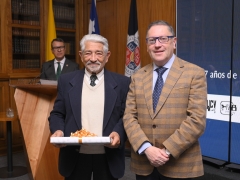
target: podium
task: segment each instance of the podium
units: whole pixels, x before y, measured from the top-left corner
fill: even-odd
[[[50,144],[50,134],[48,118],[51,111],[53,107],[57,92],[57,87],[53,85],[29,84],[18,84],[14,85],[10,84],[11,87],[15,88],[15,92],[14,97],[16,104],[19,118],[24,140],[26,153],[28,158],[28,163],[30,171],[30,178],[36,180],[63,180],[64,178],[59,174],[58,169],[58,161],[59,149]]]

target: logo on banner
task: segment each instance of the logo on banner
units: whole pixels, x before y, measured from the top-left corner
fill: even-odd
[[[231,111],[231,115],[232,115],[237,111],[237,107],[235,104],[231,103],[231,106],[229,101],[222,101],[220,104],[220,110],[221,114],[225,115],[229,115],[230,113],[230,109]]]
[[[216,112],[216,100],[208,100],[207,103],[207,110],[210,111],[214,111],[215,114]]]
[[[138,37],[134,37],[139,34],[137,33],[134,35],[132,35],[128,37],[128,41],[129,41],[127,45],[126,54],[126,69],[128,70],[128,74],[132,74],[133,73],[140,68],[140,53]]]

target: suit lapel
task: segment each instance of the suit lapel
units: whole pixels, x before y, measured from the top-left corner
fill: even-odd
[[[117,87],[117,83],[115,81],[112,77],[111,73],[105,69],[104,70],[104,75],[105,93],[105,98],[104,111],[103,128],[103,132],[109,120],[116,102],[117,96],[115,89]]]
[[[72,89],[70,89],[68,93],[69,93],[69,97],[71,108],[73,112],[74,118],[78,126],[78,129],[80,129],[82,128],[81,121],[81,108],[82,88],[84,76],[84,69],[80,71],[78,71],[78,72],[74,78],[70,81],[71,86],[72,84]]]
[[[152,119],[154,118],[153,108],[152,103],[153,102],[152,99],[152,90],[153,74],[153,66],[154,65],[150,64],[145,67],[144,72],[147,73],[143,75],[143,88],[145,99],[149,113]]]
[[[81,70],[70,82],[71,86],[72,84],[72,89],[69,90],[69,96],[71,107],[72,108],[74,117],[79,129],[83,128],[82,127],[81,120],[81,103],[82,89],[84,74],[84,70]],[[109,120],[116,102],[117,96],[117,95],[114,89],[117,87],[117,84],[113,78],[110,72],[106,70],[104,70],[104,75],[105,93],[105,97],[104,112],[103,127],[103,131],[106,126]]]
[[[184,70],[184,66],[181,61],[178,57],[175,57],[175,59],[169,72],[166,80],[163,87],[156,109],[154,116],[155,117],[158,113],[162,107],[172,90]]]
[[[47,69],[47,73],[49,73],[49,78],[47,79],[52,80],[56,80],[56,77],[54,64],[54,60],[51,61],[51,66],[49,70],[49,72]]]
[[[62,73],[63,74],[69,71],[67,71],[67,70],[69,66],[69,61],[71,60],[65,59],[65,62],[63,66]]]

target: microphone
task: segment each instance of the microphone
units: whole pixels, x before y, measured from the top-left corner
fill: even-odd
[[[33,84],[34,81],[38,78],[44,73],[51,67],[52,67],[52,64],[48,64],[50,65],[44,70],[36,77],[32,79],[29,83],[29,84]],[[38,83],[39,83],[39,82],[38,81]]]

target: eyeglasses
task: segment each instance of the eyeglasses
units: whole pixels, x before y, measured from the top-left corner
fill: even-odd
[[[156,43],[156,39],[157,40],[161,43],[167,43],[168,42],[170,38],[174,38],[174,36],[160,36],[158,37],[152,37],[146,38],[146,40],[147,44],[152,45]]]
[[[98,57],[100,58],[104,56],[104,52],[100,51],[93,52],[91,51],[85,51],[87,52],[83,52],[83,54],[85,57],[89,57],[93,55],[94,54]]]
[[[64,50],[65,46],[59,46],[57,47],[52,47],[52,50],[58,51],[59,50]]]

